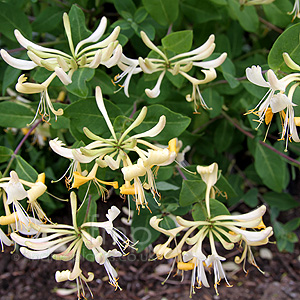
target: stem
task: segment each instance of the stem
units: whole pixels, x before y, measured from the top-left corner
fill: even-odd
[[[300,166],[300,161],[298,161],[288,156],[271,146],[260,140],[259,143],[263,146],[269,149],[274,152],[280,156],[297,165]],[[237,123],[223,111],[222,114],[225,118],[233,124],[239,131],[243,133],[250,138],[254,140],[255,136],[249,132],[240,127],[241,126]]]
[[[259,21],[264,24],[271,29],[281,34],[282,32],[283,34],[283,30],[272,24],[261,17],[259,17]]]
[[[88,197],[88,202],[86,212],[86,216],[85,214],[84,220],[82,224],[86,222],[88,216],[91,203],[92,196],[90,194]]]
[[[186,176],[184,174],[178,165],[176,165],[176,168],[178,172],[183,179],[183,180],[187,180]]]
[[[13,161],[16,157],[17,154],[22,146],[29,136],[42,121],[42,119],[39,119],[29,130],[22,139],[14,151],[8,164],[3,174],[3,177],[5,177],[8,172]]]

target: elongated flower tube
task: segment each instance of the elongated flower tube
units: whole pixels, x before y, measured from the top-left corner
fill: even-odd
[[[173,76],[180,75],[182,76],[192,83],[193,89],[192,95],[186,95],[186,101],[194,101],[195,112],[200,105],[205,109],[209,109],[202,97],[199,89],[199,85],[210,82],[215,79],[217,75],[215,69],[221,65],[225,60],[227,56],[226,52],[222,54],[217,58],[209,61],[202,61],[208,58],[213,53],[215,46],[214,41],[215,37],[212,34],[203,45],[191,51],[176,55],[170,58],[149,39],[145,32],[141,31],[141,37],[145,45],[153,51],[157,53],[161,58],[143,58],[139,57],[138,60],[130,59],[124,56],[123,55],[120,62],[118,65],[123,72],[122,74],[115,77],[115,83],[117,83],[125,76],[127,76],[123,84],[125,95],[129,98],[128,88],[131,77],[134,74],[140,73],[141,71],[147,74],[159,73],[157,81],[153,89],[146,88],[145,90],[146,95],[151,98],[157,98],[160,94],[160,88],[163,80],[167,72],[171,73]],[[200,69],[204,75],[204,79],[198,79],[188,74],[188,72],[194,67],[202,68]]]
[[[266,138],[271,122],[274,113],[279,113],[282,120],[282,129],[281,140],[284,140],[286,135],[286,145],[285,152],[287,150],[288,141],[291,137],[293,141],[298,142],[300,141],[297,131],[294,116],[294,111],[293,107],[295,105],[292,100],[294,92],[300,81],[300,73],[295,73],[287,75],[279,80],[272,70],[267,70],[267,75],[268,81],[265,80],[262,74],[261,66],[253,66],[246,69],[246,75],[249,81],[256,85],[269,88],[269,90],[254,109],[248,111],[246,114],[253,113],[258,116],[259,116],[257,129],[265,121],[268,127],[265,137]],[[288,54],[284,54],[285,62],[291,67],[296,65],[290,58]],[[288,95],[285,94],[287,87],[293,83],[289,90]]]
[[[209,166],[205,167],[201,166],[197,166],[197,171],[200,175],[202,179],[206,184],[207,186],[206,190],[205,199],[208,216],[209,218],[210,216],[210,207],[209,202],[211,191],[214,195],[213,187],[217,181],[218,177],[218,165],[215,163],[214,163]]]

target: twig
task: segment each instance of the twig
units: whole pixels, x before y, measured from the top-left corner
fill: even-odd
[[[259,21],[264,24],[271,29],[281,34],[281,33],[284,31],[271,23],[267,21],[261,17],[259,17]]]
[[[35,129],[42,121],[42,119],[39,119],[29,130],[22,139],[14,151],[6,168],[3,174],[3,177],[5,177],[8,172],[13,161],[16,157],[17,154],[24,143],[30,135]]]
[[[300,162],[284,154],[278,150],[273,147],[262,141],[259,141],[260,144],[265,147],[269,149],[282,157],[286,159],[292,163],[297,165],[300,166]],[[255,137],[254,135],[240,127],[241,126],[237,123],[223,111],[222,114],[225,118],[229,121],[241,132],[252,139],[256,138]]]

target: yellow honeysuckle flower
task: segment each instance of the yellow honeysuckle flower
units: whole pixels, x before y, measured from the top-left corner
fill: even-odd
[[[97,163],[96,163],[88,175],[86,176],[81,175],[79,172],[75,171],[73,174],[73,183],[71,188],[78,188],[82,185],[90,181],[93,181],[102,197],[103,197],[104,192],[107,192],[106,188],[103,186],[101,185],[109,185],[113,186],[114,190],[118,188],[118,183],[117,181],[111,182],[103,181],[97,178],[96,177],[97,170],[99,166],[98,165]]]

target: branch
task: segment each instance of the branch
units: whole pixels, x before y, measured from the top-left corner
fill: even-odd
[[[298,161],[281,152],[273,147],[260,140],[259,143],[263,146],[269,149],[277,154],[282,157],[286,159],[292,163],[297,165],[300,166],[300,161]],[[241,132],[250,138],[254,140],[255,136],[249,132],[240,127],[241,126],[237,123],[223,111],[222,114],[225,118],[229,121]]]

